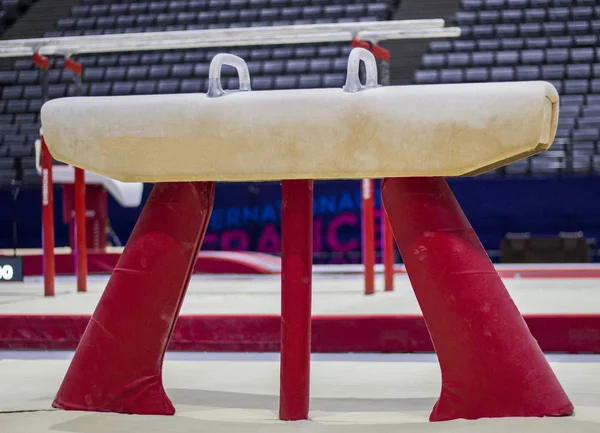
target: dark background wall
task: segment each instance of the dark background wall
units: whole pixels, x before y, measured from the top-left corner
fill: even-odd
[[[600,238],[600,176],[569,176],[565,177],[513,177],[507,178],[487,177],[450,179],[449,183],[485,247],[493,256],[506,232],[529,232],[540,235],[555,235],[562,231],[581,231],[588,237]],[[236,184],[218,184],[216,202],[204,248],[213,249],[246,249],[274,253],[279,252],[280,202],[280,187],[278,183]],[[358,181],[337,181],[333,182],[317,182],[315,189],[315,261],[321,263],[344,262],[360,262],[360,197]],[[41,246],[41,217],[40,190],[30,189],[21,192],[16,204],[18,222],[18,247],[37,248]],[[113,228],[124,243],[129,235],[141,209],[123,209],[109,198],[109,213]],[[0,248],[12,248],[12,209],[10,191],[0,189]],[[68,245],[66,226],[62,222],[61,189],[56,188],[56,245]],[[152,185],[146,185],[144,199],[148,196]]]

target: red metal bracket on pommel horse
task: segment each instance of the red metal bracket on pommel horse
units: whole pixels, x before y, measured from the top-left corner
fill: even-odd
[[[130,239],[87,328],[53,404],[56,408],[138,414],[173,414],[175,409],[162,387],[162,361],[212,212],[215,181],[262,181],[282,179],[283,261],[282,276],[280,418],[284,420],[307,419],[309,410],[313,179],[346,179],[383,178],[383,203],[433,341],[442,371],[442,391],[429,419],[436,421],[463,418],[569,415],[574,409],[510,297],[443,177],[475,175],[547,149],[554,139],[558,114],[558,94],[552,85],[544,82],[379,87],[373,54],[358,47],[350,54],[345,88],[252,92],[246,63],[236,56],[218,54],[211,65],[208,94],[74,98],[55,99],[42,106],[42,120],[46,141],[55,159],[117,180],[156,183]],[[238,68],[240,91],[223,91],[219,73],[224,62]],[[360,60],[366,64],[366,85],[357,79]]]

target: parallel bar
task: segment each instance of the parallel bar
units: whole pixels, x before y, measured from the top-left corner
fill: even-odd
[[[6,40],[0,42],[0,48],[13,48],[49,45],[72,44],[90,44],[95,45],[107,43],[117,43],[125,41],[157,41],[204,38],[226,38],[237,37],[241,39],[249,37],[280,35],[287,35],[302,36],[308,34],[312,35],[320,33],[342,32],[381,31],[424,28],[428,29],[443,28],[445,24],[444,19],[425,19],[421,20],[403,20],[343,23],[292,25],[236,28],[194,30],[155,32],[118,34],[79,36],[72,36]]]
[[[60,55],[69,56],[74,54],[150,50],[185,49],[190,48],[309,43],[350,41],[355,38],[376,42],[383,40],[400,39],[456,37],[460,35],[460,28],[454,27],[444,28],[444,20],[411,20],[407,21],[389,21],[365,23],[344,23],[317,25],[307,25],[188,31],[162,32],[110,35],[12,40],[0,42],[0,57],[30,56],[34,51],[44,55]]]
[[[361,184],[362,198],[362,225],[363,229],[362,240],[362,259],[364,266],[364,291],[365,295],[370,295],[375,293],[375,273],[374,269],[375,263],[374,205],[374,194],[373,196],[374,182],[372,179],[363,179]]]
[[[313,248],[313,180],[284,180],[282,184],[282,261],[281,284],[281,355],[280,378],[280,420],[307,420],[309,408],[310,376],[312,260]]]

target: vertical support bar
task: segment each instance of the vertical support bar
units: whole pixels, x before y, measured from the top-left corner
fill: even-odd
[[[42,132],[41,137],[41,169],[42,191],[42,240],[43,264],[44,296],[55,296],[55,267],[54,244],[54,203],[53,196],[52,157],[46,144]]]
[[[381,208],[381,218],[382,258],[384,269],[384,291],[393,291],[394,289],[395,244],[393,234],[387,214],[385,211],[382,199]],[[390,69],[390,52],[378,46],[379,50],[372,50],[378,61],[378,69],[379,83],[383,86],[387,86],[391,84]],[[383,184],[383,180],[380,182]]]
[[[87,292],[87,250],[86,227],[86,195],[85,174],[83,169],[79,168],[75,168],[74,191],[75,213],[75,250],[74,254],[75,258],[77,286],[77,292]]]
[[[281,420],[291,421],[296,420],[304,420],[308,418],[310,394],[311,305],[313,237],[313,180],[284,180],[282,184],[282,263],[281,286],[281,354],[280,377],[280,406],[279,415]]]
[[[75,268],[77,283],[77,292],[87,292],[87,246],[86,231],[87,227],[86,220],[86,195],[85,174],[83,169],[74,166],[74,197],[75,219],[75,249],[74,253],[75,261]],[[76,89],[76,96],[81,96],[81,85],[82,65],[67,57],[64,61],[65,68],[74,74],[73,79]]]
[[[54,221],[54,202],[53,198],[52,157],[45,142],[42,131],[40,131],[41,145],[40,153],[42,201],[42,243],[44,291],[44,296],[55,296],[55,291]],[[47,72],[50,66],[49,59],[35,52],[32,58],[33,64],[40,69],[40,82],[43,102],[47,101],[48,87],[48,76]]]
[[[368,220],[366,216],[371,211],[370,206],[375,206],[367,202],[365,198],[365,190],[367,187],[363,179],[362,189],[363,193],[363,245],[362,249],[365,278],[365,294],[373,294],[375,282],[374,270],[375,262],[375,252],[371,246],[374,244],[374,211]],[[382,205],[381,210],[381,252],[384,269],[384,291],[393,291],[394,283],[395,245],[391,228],[386,214]],[[377,60],[378,66],[378,83],[384,86],[390,85],[390,51],[380,46],[367,41],[352,39],[351,44],[352,48],[363,48],[370,51]],[[371,195],[373,190],[373,181],[371,181],[370,187]],[[367,239],[372,233],[373,240]]]
[[[362,259],[364,266],[364,291],[365,295],[370,295],[375,293],[375,252],[374,219],[374,194],[373,196],[374,182],[372,179],[363,179],[361,184],[362,200]]]
[[[382,231],[382,246],[384,269],[384,291],[394,291],[394,277],[395,255],[395,244],[393,234],[388,216],[382,203],[381,207]]]

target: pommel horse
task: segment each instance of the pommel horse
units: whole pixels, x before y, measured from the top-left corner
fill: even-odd
[[[42,107],[41,116],[47,143],[55,159],[123,182],[152,182],[156,184],[84,334],[53,405],[62,409],[144,414],[173,414],[176,410],[164,391],[161,374],[163,358],[172,334],[213,207],[215,181],[282,181],[282,296],[280,402],[279,415],[282,420],[307,419],[309,410],[313,179],[383,178],[383,202],[439,360],[442,374],[442,392],[429,418],[433,421],[490,417],[559,416],[572,414],[573,407],[525,323],[443,177],[476,175],[550,148],[557,129],[559,98],[554,86],[545,82],[531,82],[379,87],[375,59],[367,50],[356,48],[350,53],[346,85],[342,88],[252,92],[248,68],[240,57],[219,53],[210,66],[207,94],[106,97],[77,97],[52,100]],[[240,88],[235,91],[222,90],[220,72],[225,63],[238,70]],[[358,73],[361,60],[365,64],[366,80],[362,85]]]

